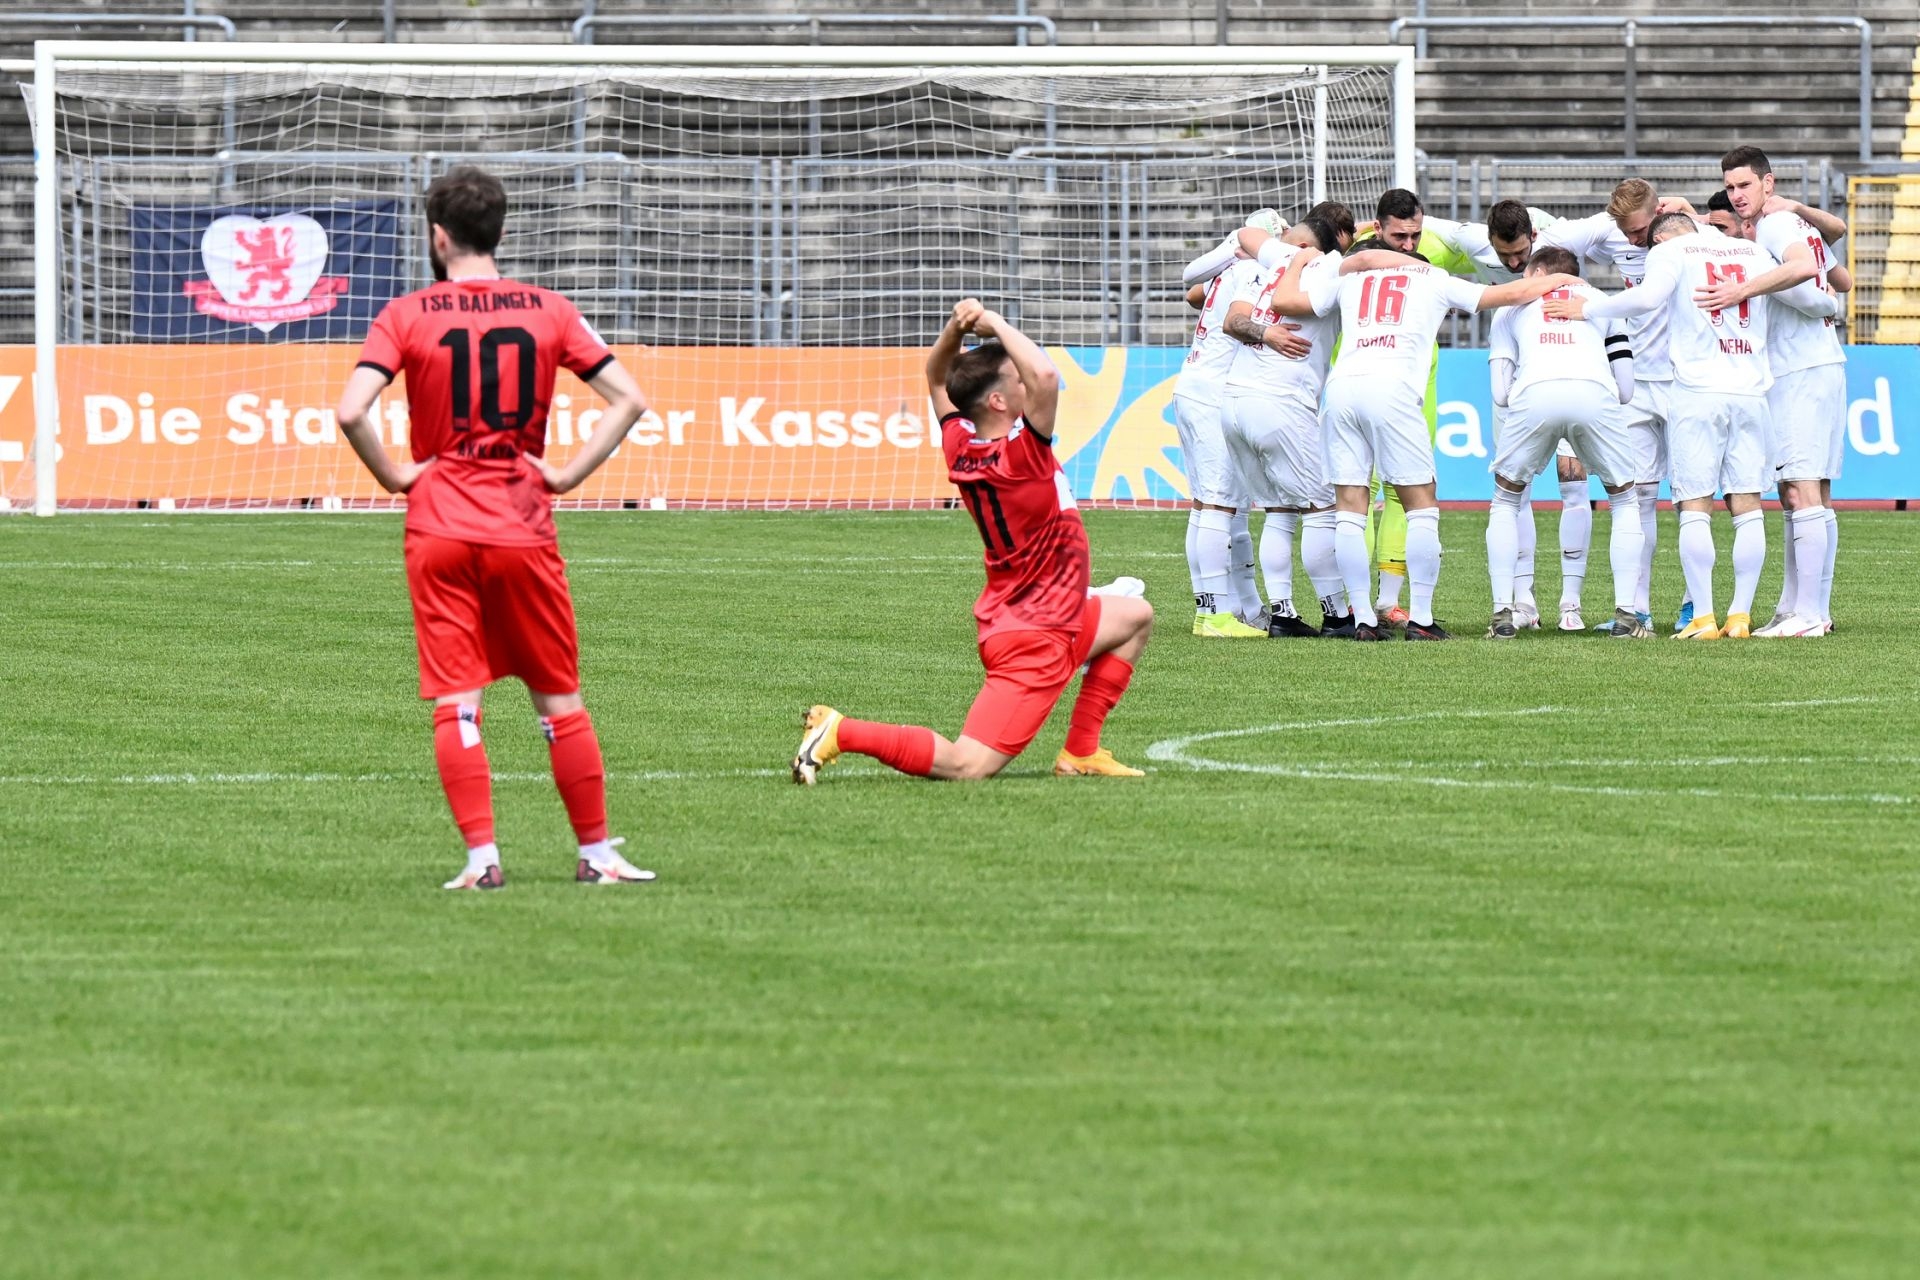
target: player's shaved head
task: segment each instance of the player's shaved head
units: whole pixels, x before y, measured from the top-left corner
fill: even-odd
[[[1682,235],[1697,233],[1698,228],[1692,216],[1680,212],[1672,212],[1659,215],[1653,219],[1650,228],[1651,240],[1656,243]]]
[[[1343,203],[1336,201],[1324,201],[1311,208],[1301,220],[1308,221],[1317,218],[1323,220],[1332,227],[1336,235],[1338,247],[1344,249],[1352,240],[1356,232],[1357,222],[1351,209]]]
[[[1312,246],[1324,253],[1332,253],[1340,248],[1339,234],[1336,227],[1327,220],[1310,214],[1296,226],[1295,230],[1304,230],[1312,236]]]
[[[1501,200],[1489,210],[1487,222],[1489,243],[1507,270],[1520,271],[1526,267],[1535,242],[1535,234],[1530,211],[1518,200]]]
[[[472,253],[492,255],[502,238],[507,205],[505,190],[496,177],[475,165],[459,165],[435,180],[427,190],[426,213],[429,224],[443,229],[456,247]]]
[[[1618,184],[1612,193],[1606,211],[1626,239],[1635,246],[1646,247],[1650,242],[1651,224],[1657,207],[1657,195],[1651,183],[1639,178],[1629,178]]]
[[[1548,246],[1535,251],[1527,265],[1526,273],[1530,275],[1557,274],[1579,275],[1579,261],[1572,252],[1563,248]]]
[[[989,405],[989,398],[995,391],[1002,391],[1005,382],[1015,369],[1003,345],[998,340],[989,340],[963,353],[955,359],[948,373],[945,386],[948,397],[962,414],[977,422]]]

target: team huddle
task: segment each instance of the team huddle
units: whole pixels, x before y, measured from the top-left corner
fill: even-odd
[[[1553,461],[1563,494],[1561,630],[1582,631],[1581,594],[1592,522],[1588,474],[1599,477],[1612,510],[1613,613],[1597,629],[1619,638],[1651,638],[1656,496],[1664,480],[1678,508],[1685,589],[1675,638],[1816,637],[1831,631],[1830,596],[1837,532],[1829,502],[1845,446],[1844,353],[1833,320],[1851,283],[1832,246],[1847,232],[1842,219],[1777,196],[1765,154],[1744,146],[1722,158],[1725,183],[1704,215],[1637,178],[1619,183],[1605,212],[1566,221],[1509,200],[1493,206],[1485,225],[1428,218],[1411,191],[1388,191],[1368,229],[1336,202],[1313,207],[1291,228],[1265,209],[1186,269],[1189,300],[1201,312],[1173,402],[1192,495],[1187,542],[1197,636],[1447,640],[1431,609],[1441,559],[1433,458],[1435,342],[1449,311],[1495,311],[1489,357],[1495,415],[1494,491],[1486,541],[1492,592],[1489,637],[1503,640],[1540,623],[1533,592],[1532,482]],[[1785,512],[1785,587],[1772,619],[1755,628],[1750,611],[1767,550],[1759,494],[1777,485]],[[1712,594],[1711,504],[1723,494],[1734,520],[1734,591],[1722,624]],[[1292,599],[1295,540],[1323,616],[1317,627],[1301,618]],[[1579,278],[1584,264],[1614,269],[1629,287],[1610,298]],[[1376,481],[1388,497],[1377,529],[1371,518]],[[1248,514],[1265,512],[1256,555]]]

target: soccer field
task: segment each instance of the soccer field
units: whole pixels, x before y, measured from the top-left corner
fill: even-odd
[[[1146,780],[1052,779],[1065,708],[1007,778],[979,786],[912,782],[850,757],[806,791],[786,779],[804,703],[956,731],[980,675],[967,610],[980,581],[978,537],[965,514],[564,515],[589,697],[607,755],[614,829],[660,882],[632,890],[573,885],[573,846],[522,691],[496,689],[486,719],[508,889],[491,895],[441,892],[460,860],[419,702],[394,517],[0,520],[0,612],[8,621],[0,743],[0,1274],[11,1276],[1033,1276],[1894,1276],[1920,1252],[1916,838],[1920,526],[1898,513],[1843,513],[1837,635],[1819,642],[1633,643],[1547,633],[1487,644],[1482,514],[1448,513],[1438,615],[1470,638],[1439,646],[1193,640],[1179,513],[1091,513],[1095,577],[1143,576],[1163,624],[1105,738]],[[1679,588],[1666,512],[1657,606],[1668,619]],[[1588,616],[1604,616],[1606,514],[1599,515]],[[1553,520],[1543,509],[1540,599],[1557,594]],[[1758,608],[1777,594],[1778,548]]]

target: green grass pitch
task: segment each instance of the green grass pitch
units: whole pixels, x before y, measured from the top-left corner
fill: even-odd
[[[1009,777],[982,786],[930,785],[851,763],[804,791],[784,776],[805,702],[955,731],[979,679],[967,610],[980,578],[976,534],[961,513],[563,516],[582,630],[586,689],[608,757],[615,828],[661,880],[646,890],[582,888],[536,725],[517,686],[494,691],[486,720],[509,888],[492,896],[441,893],[461,854],[434,777],[392,517],[0,520],[0,778],[0,1275],[11,1277],[1688,1277],[1892,1277],[1920,1257],[1920,825],[1916,825],[1920,527],[1897,513],[1844,513],[1839,635],[1823,641],[1684,646],[1541,634],[1487,644],[1482,516],[1448,513],[1439,615],[1472,637],[1446,646],[1199,642],[1189,637],[1181,513],[1089,515],[1097,576],[1142,575],[1163,621],[1106,741],[1154,774],[1140,782],[1051,779],[1065,708]],[[1679,579],[1664,515],[1659,607],[1669,618]],[[1557,594],[1552,516],[1542,511],[1541,599]],[[1607,594],[1602,513],[1587,606],[1596,619]]]

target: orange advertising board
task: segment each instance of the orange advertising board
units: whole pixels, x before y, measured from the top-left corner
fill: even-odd
[[[921,349],[620,348],[616,352],[644,388],[651,408],[612,460],[578,494],[585,501],[652,503],[927,503],[951,494],[923,381]],[[348,344],[63,346],[59,354],[60,420],[57,489],[62,504],[288,502],[335,497],[350,503],[381,496],[339,434],[332,411],[359,350]],[[33,438],[32,348],[0,348],[0,488],[17,501],[30,491],[28,447]],[[558,380],[548,426],[548,456],[562,461],[593,432],[602,405],[589,389],[564,371]],[[408,441],[404,384],[385,394],[374,415],[384,444],[401,455]]]

